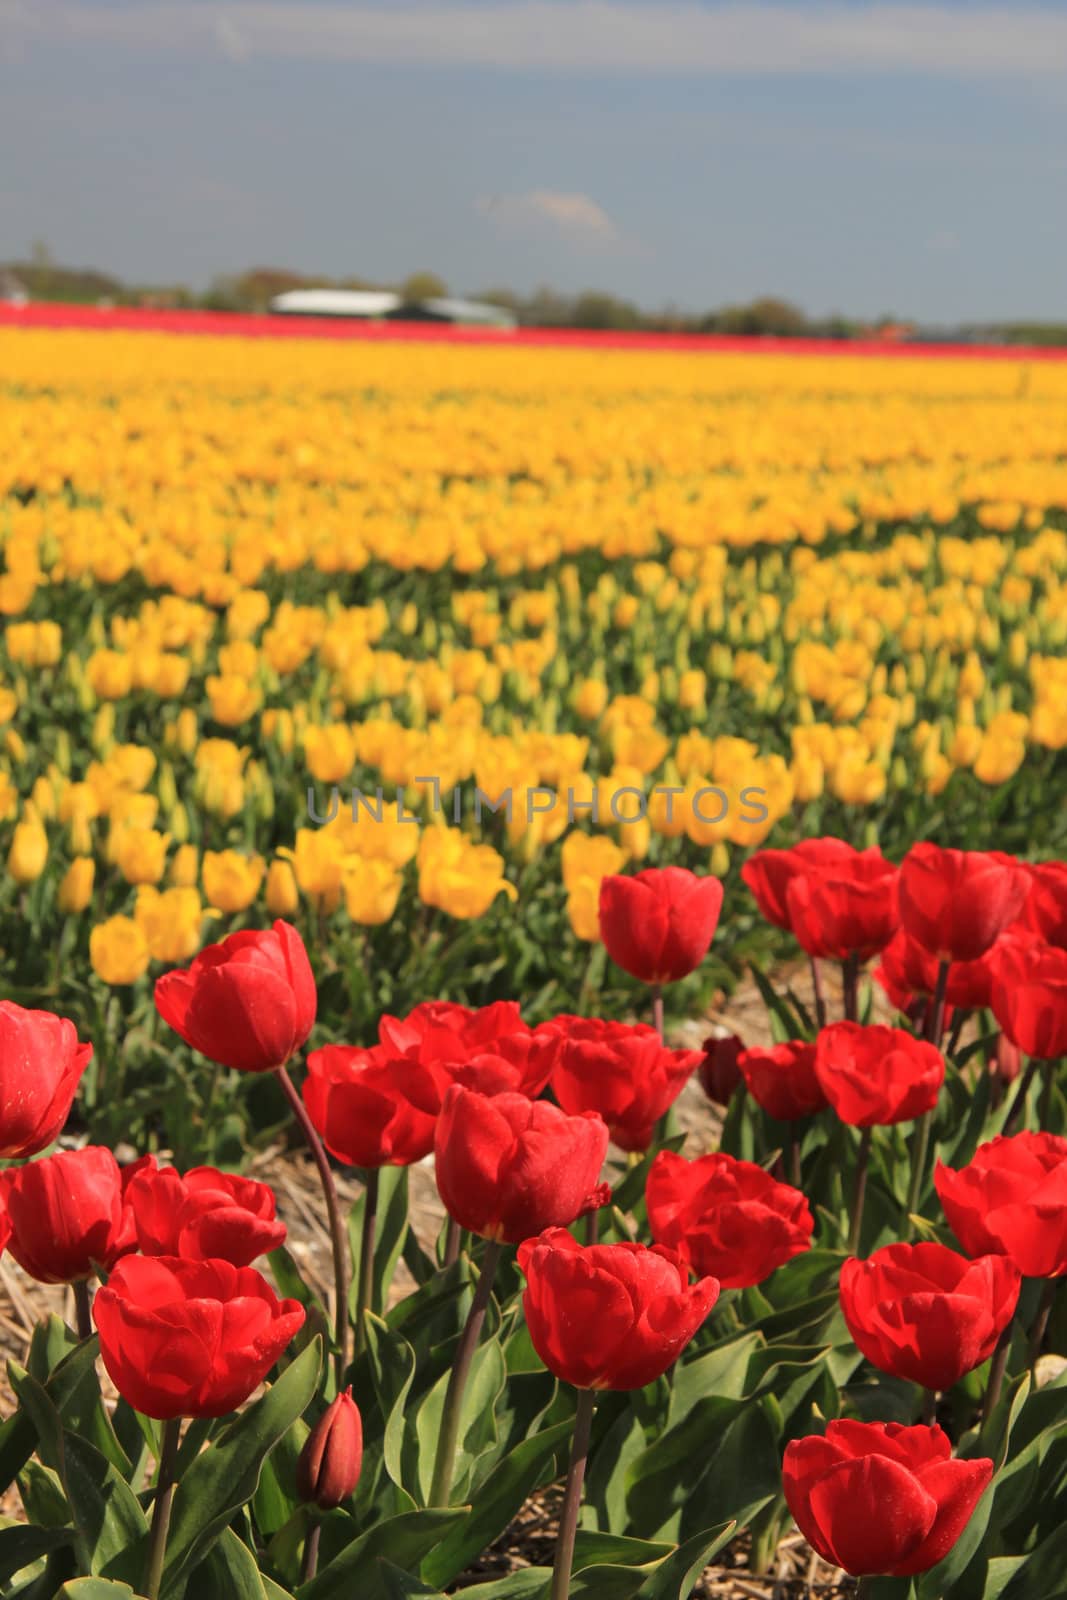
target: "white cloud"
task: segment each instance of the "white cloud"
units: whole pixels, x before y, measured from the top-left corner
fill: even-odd
[[[608,245],[618,242],[621,237],[619,230],[605,210],[587,194],[546,190],[534,190],[525,193],[487,197],[478,201],[478,207],[495,225],[506,230],[549,229],[579,243]]]
[[[10,40],[97,42],[153,51],[207,52],[315,60],[597,73],[802,75],[818,73],[917,72],[960,77],[1046,76],[1067,74],[1067,14],[1023,4],[964,5],[855,3],[833,0],[801,6],[768,3],[697,4],[694,0],[463,0],[434,0],[430,3],[343,4],[336,0],[226,0],[225,4],[196,0],[142,0],[134,6],[114,0],[35,0],[0,0],[1,27]]]

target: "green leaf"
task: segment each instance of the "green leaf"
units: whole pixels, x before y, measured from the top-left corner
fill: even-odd
[[[190,1574],[189,1595],[225,1596],[227,1600],[267,1600],[265,1586],[254,1555],[231,1528],[226,1528],[213,1546],[207,1558]],[[274,1587],[280,1595],[285,1592]]]
[[[75,1526],[79,1563],[92,1575],[133,1578],[140,1568],[142,1550],[149,1528],[139,1503],[126,1481],[98,1450],[78,1435],[64,1432],[60,1416],[43,1386],[26,1373],[20,1377],[12,1371],[12,1382],[20,1405],[29,1415],[43,1446],[54,1461],[69,1504]]]
[[[425,1584],[418,1578],[385,1560],[379,1560],[377,1567],[386,1593],[390,1600],[408,1600],[411,1596],[418,1600],[446,1600],[441,1592]]]
[[[499,1337],[482,1342],[474,1353],[462,1399],[453,1482],[453,1498],[459,1498],[469,1484],[478,1458],[497,1441],[495,1407],[507,1381],[506,1363]],[[442,1374],[419,1407],[412,1429],[408,1428],[405,1444],[406,1488],[416,1485],[424,1504],[428,1501],[433,1477],[437,1440],[440,1433],[446,1395],[451,1371]]]
[[[466,1588],[462,1592],[463,1600],[544,1600],[552,1574],[549,1568],[531,1567],[512,1572],[504,1577]]]
[[[135,1592],[127,1584],[99,1577],[84,1577],[74,1579],[64,1584],[58,1592],[57,1600],[131,1600]]]
[[[1002,1591],[1003,1600],[1064,1600],[1064,1573],[1067,1568],[1067,1524],[1063,1524],[1020,1564]]]
[[[408,1229],[408,1171],[404,1166],[385,1166],[378,1170],[378,1198],[377,1202],[371,1304],[370,1309],[379,1315],[383,1315],[397,1263],[403,1253]],[[362,1229],[366,1195],[365,1191],[357,1199],[349,1212],[348,1227],[352,1258],[352,1274],[349,1310],[355,1315],[362,1251]]]
[[[640,1600],[688,1600],[701,1574],[714,1557],[733,1536],[737,1525],[732,1521],[696,1534],[668,1556],[649,1577],[639,1592]]]
[[[573,1432],[573,1424],[568,1419],[526,1439],[498,1464],[475,1496],[470,1516],[452,1529],[423,1562],[421,1574],[429,1582],[442,1586],[452,1581],[509,1524],[544,1477],[545,1470],[557,1449],[565,1447]]]
[[[188,1575],[205,1557],[237,1511],[251,1499],[257,1488],[263,1461],[292,1424],[301,1417],[316,1390],[321,1364],[321,1346],[318,1341],[306,1349],[262,1396],[242,1413],[210,1448],[197,1457],[178,1484],[173,1504],[162,1590],[164,1595],[179,1595]]]
[[[579,1529],[576,1534],[571,1571],[576,1572],[595,1565],[620,1566],[646,1566],[660,1561],[672,1553],[675,1547],[672,1543],[652,1541],[609,1533]]]
[[[382,1521],[352,1541],[310,1581],[300,1586],[296,1592],[296,1600],[350,1600],[357,1594],[363,1600],[368,1569],[381,1557],[406,1570],[417,1567],[450,1529],[470,1514],[468,1506],[417,1510]]]
[[[665,1428],[672,1428],[685,1417],[696,1402],[707,1396],[715,1396],[721,1399],[740,1400],[744,1394],[751,1360],[765,1342],[760,1332],[749,1332],[713,1348],[710,1352],[676,1366]]]
[[[44,1386],[45,1392],[63,1418],[74,1411],[83,1399],[87,1390],[99,1392],[95,1369],[98,1344],[95,1338],[78,1346],[55,1369]],[[19,1410],[0,1426],[0,1493],[9,1486],[35,1451],[38,1442],[36,1429],[28,1417]]]
[[[51,1552],[71,1544],[74,1538],[74,1530],[69,1528],[41,1528],[16,1525],[0,1529],[0,1585],[4,1585],[18,1573],[32,1565]]]

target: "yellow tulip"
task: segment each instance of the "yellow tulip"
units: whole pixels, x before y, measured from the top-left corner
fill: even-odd
[[[27,805],[24,811],[23,820],[16,825],[8,857],[8,871],[17,883],[25,884],[35,881],[43,872],[47,862],[49,849],[47,836],[39,818],[31,806]]]
[[[164,875],[167,849],[170,843],[170,836],[151,829],[126,826],[121,829],[115,848],[115,862],[126,881],[131,885],[158,884]]]
[[[259,856],[248,857],[235,850],[230,849],[221,852],[205,851],[202,866],[202,879],[205,897],[209,907],[231,914],[245,910],[256,898],[264,877],[265,865]]]
[[[132,918],[125,916],[114,916],[93,928],[90,937],[90,960],[95,974],[110,986],[131,985],[146,972],[151,957],[145,933]]]
[[[203,911],[197,889],[190,887],[173,887],[162,891],[147,885],[138,889],[133,919],[145,938],[151,958],[171,965],[188,961],[200,948]]]
[[[85,910],[91,902],[95,875],[95,862],[90,856],[79,856],[71,863],[60,884],[57,897],[59,909],[68,914],[79,913]]]
[[[267,873],[265,896],[266,907],[271,916],[277,918],[288,918],[294,915],[299,907],[299,892],[295,876],[289,862],[284,860],[276,860],[271,863]]]
[[[343,879],[344,896],[349,918],[361,925],[379,925],[389,920],[395,911],[402,884],[401,875],[385,860],[359,859],[344,868]]]

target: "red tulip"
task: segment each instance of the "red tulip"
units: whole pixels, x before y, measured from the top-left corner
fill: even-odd
[[[0,1186],[0,1256],[8,1244],[13,1229],[4,1194],[3,1186]]]
[[[651,1142],[656,1121],[669,1109],[702,1059],[699,1052],[665,1049],[655,1029],[642,1024],[628,1024],[561,1016],[546,1029],[547,1036],[555,1038],[555,1056],[550,1081],[553,1092],[562,1109],[572,1115],[595,1110],[607,1123],[612,1141],[625,1151],[644,1151]]]
[[[763,1048],[750,1048],[741,1053],[738,1064],[748,1090],[757,1102],[770,1116],[783,1121],[798,1120],[826,1108],[827,1100],[815,1071],[816,1046],[797,1040]]]
[[[1045,1133],[1022,1132],[1013,1136],[1000,1136],[980,1146],[968,1165],[955,1170],[938,1161],[933,1180],[947,1220],[966,1252],[973,1256],[994,1253],[1007,1256],[1025,1277],[1058,1277],[1067,1272],[1067,1139]]]
[[[305,1321],[304,1308],[294,1299],[279,1301],[266,1279],[252,1267],[238,1268],[222,1260],[185,1261],[178,1258],[132,1256],[119,1263],[93,1301],[93,1315],[99,1332],[103,1365],[119,1393],[142,1415],[161,1420],[179,1417],[215,1418],[234,1410],[257,1388]]]
[[[1067,949],[1067,862],[1055,861],[1030,866],[1030,890],[1023,914],[1024,923],[1048,943],[1062,949]]]
[[[825,1435],[792,1440],[786,1447],[783,1465],[783,1485],[787,1504],[801,1532],[823,1560],[858,1577],[873,1575],[911,1576],[937,1565],[955,1545],[992,1477],[994,1463],[990,1459],[953,1460],[948,1436],[937,1426],[909,1427],[894,1423],[835,1420],[828,1424]]]
[[[898,897],[900,920],[906,932],[938,960],[974,961],[990,949],[1001,933],[1019,916],[1028,896],[1031,882],[1026,871],[1009,855],[941,848],[929,842],[922,842],[910,848],[899,870]]]
[[[404,1057],[429,1067],[446,1082],[454,1082],[486,1094],[512,1090],[536,1098],[546,1086],[552,1062],[551,1044],[522,1020],[517,1002],[502,1001],[474,1010],[450,1002],[432,1001],[419,1004],[403,1019],[385,1015],[379,1023],[379,1038],[383,1050],[392,1057]]]
[[[214,1062],[249,1072],[272,1070],[284,1065],[308,1038],[316,1017],[317,1001],[315,982],[305,948],[298,932],[284,921],[276,921],[271,929],[239,931],[200,952],[188,969],[169,972],[158,980],[154,989],[157,1011],[185,1042]]]
[[[690,1286],[685,1262],[668,1250],[629,1243],[583,1247],[565,1229],[551,1229],[519,1245],[518,1261],[528,1283],[522,1301],[531,1340],[539,1356],[556,1377],[580,1389],[630,1390],[644,1387],[667,1371],[704,1321],[719,1295],[719,1284],[711,1277]]]
[[[362,1418],[349,1386],[335,1398],[311,1430],[297,1459],[296,1486],[299,1499],[322,1510],[331,1510],[341,1505],[355,1490],[361,1473],[363,1448]]]
[[[831,837],[805,840],[790,849],[769,849],[757,851],[741,867],[741,877],[755,898],[760,911],[766,920],[785,931],[793,931],[787,897],[789,885],[796,877],[810,873],[816,875],[835,867],[843,868],[859,854],[843,840]]]
[[[865,1260],[848,1259],[840,1273],[840,1300],[845,1322],[858,1349],[879,1370],[934,1391],[948,1390],[965,1375],[990,1357],[1001,1333],[1014,1314],[1022,1280],[1017,1269],[1004,1255],[988,1254],[971,1261],[943,1245],[930,1243],[888,1245]]]
[[[56,1139],[66,1121],[80,1079],[92,1055],[92,1044],[79,1043],[74,1022],[49,1012],[24,1009],[10,1001],[0,1001],[0,1159],[24,1158],[42,1151]]]
[[[645,1189],[650,1231],[656,1242],[676,1252],[697,1274],[715,1277],[723,1288],[738,1288],[759,1284],[789,1259],[809,1249],[815,1224],[804,1196],[797,1189],[775,1180],[760,1167],[719,1152],[690,1161],[670,1151],[659,1151],[652,1164]]]
[[[936,990],[939,966],[938,959],[901,929],[882,953],[880,963],[873,974],[898,1010],[907,1012],[915,996],[932,997]],[[997,945],[986,954],[973,961],[951,963],[948,970],[945,994],[946,1006],[967,1009],[984,1009],[990,1004],[991,982],[990,963]]]
[[[786,885],[786,902],[791,930],[807,955],[843,961],[852,956],[864,961],[887,945],[898,927],[895,890],[898,869],[875,848],[830,861],[816,871],[795,873]]]
[[[581,1213],[596,1187],[607,1149],[609,1131],[600,1116],[591,1111],[572,1117],[546,1101],[533,1101],[520,1094],[503,1093],[491,1097],[454,1085],[447,1092],[435,1136],[435,1173],[439,1194],[450,1216],[463,1227],[485,1238],[516,1244],[551,1227],[571,1224]]]
[[[712,1036],[703,1042],[703,1058],[698,1068],[699,1080],[709,1100],[723,1107],[728,1105],[737,1087],[743,1080],[738,1064],[739,1057],[745,1046],[736,1034],[721,1038]]]
[[[180,1176],[174,1167],[159,1168],[152,1156],[139,1162],[126,1184],[126,1199],[134,1218],[139,1249],[146,1255],[180,1256],[187,1260],[222,1259],[241,1267],[284,1244],[287,1229],[275,1217],[275,1197],[268,1184],[225,1173],[208,1166],[195,1168]]]
[[[991,1007],[998,1023],[1010,1040],[1029,1056],[1044,1059],[1054,1059],[1067,1054],[1067,951],[1045,943],[1032,935],[1004,935],[990,957],[991,979]]]
[[[648,984],[662,984],[679,980],[695,970],[706,957],[719,921],[723,898],[723,884],[715,877],[696,875],[682,868],[669,867],[642,871],[632,876],[608,875],[601,882],[599,904],[600,933],[609,957],[624,971]]]
[[[365,1168],[387,1165],[409,1165],[424,1158],[433,1148],[435,1125],[443,1093],[443,1083],[430,1068],[404,1056],[394,1058],[380,1046],[367,1049],[330,1044],[308,1055],[308,1075],[301,1091],[311,1119],[329,1149],[341,1162]]]
[[[137,1248],[133,1219],[124,1206],[122,1173],[110,1149],[92,1145],[75,1151],[62,1151],[3,1173],[1,1177],[11,1230],[9,1252],[30,1276],[43,1283],[67,1283],[89,1278],[99,1269],[109,1270],[119,1257]]]
[[[1009,1085],[1017,1080],[1022,1070],[1021,1051],[1001,1032],[996,1037],[995,1052],[989,1064],[989,1069],[993,1076],[1003,1085]]]
[[[939,1049],[903,1030],[877,1025],[865,1025],[844,1021],[822,1028],[816,1042],[815,1073],[827,1099],[842,1121],[858,1127],[892,1124],[917,1118],[935,1106],[944,1076],[944,1061]]]

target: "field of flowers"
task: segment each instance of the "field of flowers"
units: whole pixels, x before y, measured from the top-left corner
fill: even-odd
[[[738,867],[752,848],[822,832],[898,853],[921,836],[1055,855],[1067,840],[1067,364],[799,356],[726,356],[0,331],[0,707],[4,739],[0,767],[0,939],[11,996],[60,1008],[94,1034],[98,1065],[84,1100],[92,1128],[104,1138],[150,1133],[194,1156],[203,1101],[234,1093],[196,1068],[176,1098],[148,999],[153,976],[212,937],[283,914],[323,950],[323,1038],[339,1017],[353,1038],[372,1039],[382,1010],[404,1010],[428,993],[477,1004],[522,993],[532,1020],[597,999],[601,1013],[625,1014],[634,997],[604,966],[595,917],[599,879],[630,864],[679,863],[723,878],[729,914],[703,985],[729,988],[747,957],[777,949],[739,891]],[[243,1126],[214,1107],[215,1138],[239,1144]],[[268,1128],[284,1108],[265,1091],[251,1121]]]
[[[1063,1600],[1067,1543],[1067,1096],[1067,363],[680,353],[0,330],[0,851],[0,1331],[10,1352],[0,1406],[0,1590],[21,1600],[668,1600],[864,1596],[868,1600]],[[681,1037],[743,978],[767,1005],[766,1036]],[[295,1220],[250,1162],[268,1146],[315,1181]],[[678,1100],[695,1077],[707,1098],[701,1150],[685,1140]],[[431,1172],[441,1229],[428,1237],[413,1206],[415,1167]],[[306,1233],[329,1238],[329,1279],[310,1270]],[[32,1324],[46,1285],[71,1297]]]

